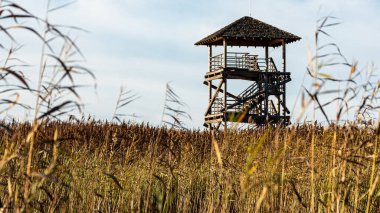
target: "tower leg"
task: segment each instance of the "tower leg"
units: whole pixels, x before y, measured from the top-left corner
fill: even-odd
[[[212,70],[212,45],[207,46],[209,47],[209,72],[213,71]],[[208,103],[210,104],[212,97],[212,80],[210,80],[209,82],[208,80],[208,84],[209,96]],[[213,128],[212,124],[209,124],[208,127],[210,132],[211,132]]]
[[[208,80],[208,84],[209,96],[208,103],[210,104],[212,97],[212,85],[211,87],[212,83],[212,80],[210,80],[209,82]],[[211,132],[213,128],[212,129],[212,124],[209,124],[209,131]]]
[[[282,42],[282,69],[285,74],[286,71],[286,44],[284,39]],[[285,110],[286,104],[286,84],[284,84],[283,87],[283,95],[282,99],[284,104],[283,111],[283,116],[286,116],[286,108]]]
[[[265,59],[266,69],[265,71],[266,73],[264,78],[265,82],[265,108],[264,112],[265,118],[265,123],[269,122],[268,121],[268,116],[269,100],[269,96],[267,90],[268,92],[268,81],[269,63],[269,50],[268,46],[265,46]]]
[[[227,79],[224,79],[224,91],[223,93],[224,97],[223,101],[224,99],[224,131],[226,134],[227,130],[227,119],[228,121],[227,114]]]

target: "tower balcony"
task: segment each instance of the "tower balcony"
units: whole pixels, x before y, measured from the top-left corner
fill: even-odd
[[[215,55],[210,58],[210,72],[213,72],[227,68],[230,69],[236,69],[249,71],[264,72],[278,72],[277,68],[272,58],[268,58],[268,62],[265,58],[259,58],[258,55],[253,55],[248,53],[232,52],[228,52],[226,58],[225,58],[224,54]],[[227,62],[224,65],[224,59]],[[266,67],[268,63],[268,68]]]
[[[205,80],[208,81],[216,79],[220,79],[225,77],[229,79],[240,79],[245,80],[256,81],[261,78],[263,74],[271,76],[281,76],[286,75],[290,76],[290,73],[280,72],[271,57],[267,58],[259,58],[258,55],[254,55],[247,53],[233,52],[229,52],[225,55],[221,54],[210,57],[209,62],[209,72],[207,72],[205,76]]]

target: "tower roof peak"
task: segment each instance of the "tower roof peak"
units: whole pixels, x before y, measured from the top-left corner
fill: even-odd
[[[293,34],[278,28],[254,18],[247,16],[241,18],[226,26],[212,34],[195,43],[195,45],[223,45],[223,39],[226,39],[227,45],[232,46],[265,46],[276,47],[282,45],[282,40],[285,40],[285,43],[291,43],[300,40],[301,38]]]

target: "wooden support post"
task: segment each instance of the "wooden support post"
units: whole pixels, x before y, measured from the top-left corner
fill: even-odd
[[[212,72],[212,45],[209,45],[209,72]],[[209,99],[208,102],[209,106],[212,98],[212,80],[208,81]],[[212,131],[212,124],[209,124],[209,130]]]
[[[277,97],[277,102],[278,100],[277,107],[277,116],[281,116],[281,99],[280,95],[275,96]]]
[[[224,131],[226,135],[227,129],[227,119],[228,121],[227,114],[227,80],[228,79],[224,78],[224,94],[223,92],[224,96]]]
[[[270,71],[269,70],[269,55],[268,46],[265,46],[265,58],[266,68],[266,72]]]
[[[212,72],[212,45],[209,45],[209,72]]]
[[[227,127],[227,94],[227,80],[228,79],[224,78],[224,97],[224,130],[224,131],[226,135]],[[223,67],[226,68],[227,66],[227,41],[224,37],[223,42],[223,49],[224,47],[223,54]]]
[[[268,118],[268,107],[269,109],[268,101],[269,97],[268,92],[268,74],[266,73],[264,76],[264,80],[265,84],[264,88],[265,92],[264,109],[265,120],[266,119]],[[265,72],[267,72],[269,71],[269,64],[268,57],[269,53],[268,50],[268,46],[265,46],[265,58],[266,68]]]
[[[213,46],[209,45],[209,72],[213,71],[212,70],[212,47]],[[211,101],[212,95],[212,80],[210,80],[209,82],[208,80],[209,96],[209,102]]]
[[[206,83],[208,83],[209,97],[209,104],[212,98],[212,88],[213,90],[212,80],[211,80]],[[215,89],[217,88],[216,86]]]
[[[284,38],[282,41],[282,69],[285,74],[286,71],[286,44]],[[283,98],[282,96],[284,107],[285,105],[286,107],[286,84],[283,84]],[[285,106],[283,109],[283,116],[286,116],[286,111]]]
[[[212,97],[212,80],[210,80],[209,82],[208,80],[208,84],[209,96],[208,103],[210,106],[210,104]],[[208,126],[211,133],[212,129],[212,124],[210,124]]]
[[[223,67],[226,68],[227,66],[227,43],[226,39],[223,39],[223,49],[224,47],[223,54]]]

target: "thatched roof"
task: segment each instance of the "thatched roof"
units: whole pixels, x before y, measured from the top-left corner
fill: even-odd
[[[195,43],[195,45],[223,45],[223,39],[226,39],[228,46],[268,46],[273,47],[280,46],[282,43],[283,38],[286,43],[291,43],[300,40],[301,38],[295,35],[258,20],[251,17],[245,16],[228,25],[214,33]]]

